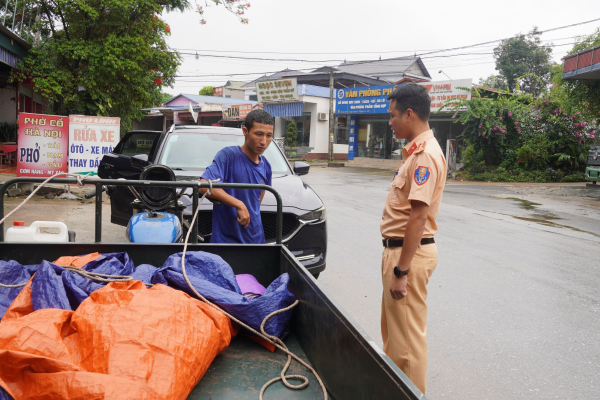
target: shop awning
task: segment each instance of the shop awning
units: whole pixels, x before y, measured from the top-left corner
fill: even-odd
[[[287,117],[302,116],[303,106],[303,102],[298,102],[294,103],[274,104],[264,104],[263,107],[264,110],[274,117]]]

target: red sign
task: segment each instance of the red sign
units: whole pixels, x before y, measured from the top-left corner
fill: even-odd
[[[42,114],[20,113],[19,118],[17,161],[17,177],[48,177],[58,172],[67,172],[68,145],[69,141],[68,117],[60,116],[51,116]]]
[[[223,95],[224,87],[215,87],[213,90],[213,96],[216,97],[222,97]]]

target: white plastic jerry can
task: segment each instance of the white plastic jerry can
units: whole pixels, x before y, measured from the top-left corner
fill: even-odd
[[[23,221],[14,221],[13,227],[8,228],[5,237],[5,242],[68,242],[69,240],[67,227],[64,223],[55,221],[34,221],[29,227],[25,227]]]

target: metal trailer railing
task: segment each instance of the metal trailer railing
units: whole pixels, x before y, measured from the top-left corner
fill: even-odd
[[[86,185],[92,185],[96,187],[95,204],[95,243],[100,243],[102,238],[102,186],[109,186],[157,187],[186,188],[196,189],[192,191],[192,211],[197,209],[200,196],[197,189],[204,188],[208,189],[211,186],[206,182],[174,181],[155,181],[133,180],[99,179],[82,179],[82,183]],[[265,185],[247,184],[221,183],[213,183],[211,188],[218,189],[246,189],[263,190],[271,192],[275,197],[277,204],[276,229],[276,244],[282,244],[282,228],[283,224],[282,201],[281,197],[277,191],[270,186]],[[43,183],[48,178],[18,177],[9,180],[0,186],[0,220],[4,218],[4,212],[5,194],[10,187],[18,183]],[[48,182],[55,184],[77,184],[77,179],[71,178],[55,178]],[[190,243],[198,244],[198,223],[197,219],[191,227],[192,231]],[[0,242],[4,242],[4,222],[0,226]]]

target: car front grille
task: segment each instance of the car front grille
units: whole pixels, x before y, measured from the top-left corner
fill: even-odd
[[[276,238],[276,213],[272,212],[261,212],[262,223],[266,241],[275,240]],[[198,221],[199,223],[198,228],[200,236],[206,236],[212,232],[212,211],[201,211],[198,216]],[[296,216],[290,213],[283,213],[282,237],[285,238],[294,232],[299,227],[299,222]]]

